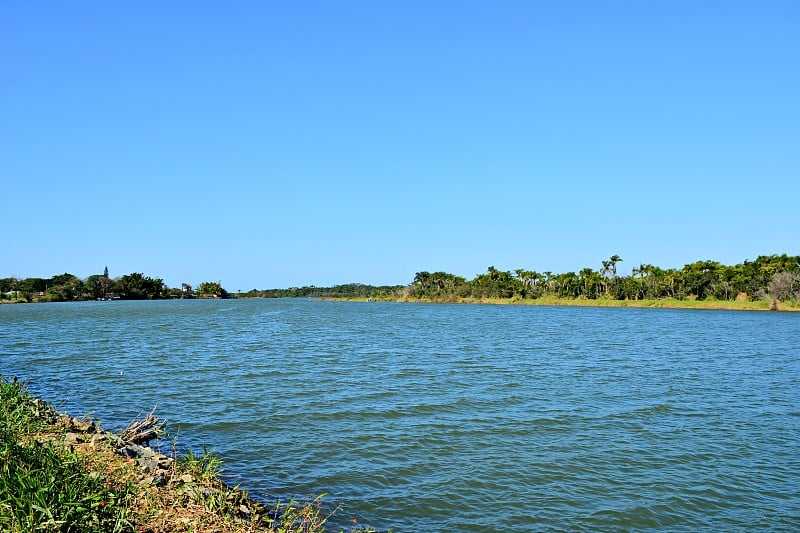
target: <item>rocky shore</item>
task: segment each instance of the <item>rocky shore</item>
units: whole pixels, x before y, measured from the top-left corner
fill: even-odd
[[[150,446],[154,432],[138,433],[131,439],[125,430],[118,434],[104,429],[95,421],[78,419],[56,411],[42,399],[29,397],[22,383],[5,381],[0,375],[0,438],[0,455],[8,465],[0,471],[0,530],[18,533],[32,529],[80,531],[112,531],[145,533],[190,532],[226,533],[281,532],[321,533],[334,510],[326,510],[320,497],[304,502],[280,502],[267,506],[250,498],[246,492],[227,486],[220,478],[221,461],[210,453],[178,455],[172,450],[165,455],[158,446],[159,439],[154,439],[156,447]],[[35,487],[42,477],[51,481],[59,477],[76,478],[64,480],[83,490],[87,487],[95,494],[77,494],[75,487],[58,487],[55,501],[63,501],[63,493],[71,494],[68,499],[84,501],[78,507],[82,514],[34,499],[43,493],[55,490],[49,486]],[[77,465],[81,475],[60,476],[52,466],[43,467],[38,457],[44,451],[66,464]],[[348,531],[366,533],[373,530],[354,526]],[[6,518],[3,500],[13,500]],[[110,523],[107,516],[112,507],[116,508]],[[33,475],[46,468],[43,476]]]
[[[265,508],[263,504],[250,499],[247,494],[227,486],[217,478],[217,473],[208,469],[208,458],[195,458],[183,461],[166,455],[146,442],[140,443],[127,440],[90,420],[83,420],[50,410],[42,400],[36,399],[35,403],[41,409],[42,417],[55,430],[50,433],[70,451],[85,459],[90,467],[89,475],[112,477],[118,482],[123,481],[138,493],[136,500],[146,508],[145,521],[137,520],[136,531],[155,533],[171,531],[271,531],[279,511]]]

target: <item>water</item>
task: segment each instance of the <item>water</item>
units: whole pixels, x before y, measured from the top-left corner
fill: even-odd
[[[568,308],[325,302],[309,300],[152,301],[0,306],[0,373],[32,380],[31,389],[74,415],[91,413],[107,427],[118,428],[155,405],[184,450],[208,446],[225,460],[227,479],[268,500],[325,493],[327,502],[344,504],[332,524],[344,528],[354,516],[360,524],[402,532],[675,530],[679,531],[797,531],[800,522],[800,314],[650,309]]]

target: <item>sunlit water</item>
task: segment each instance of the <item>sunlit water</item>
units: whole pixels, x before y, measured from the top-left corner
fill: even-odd
[[[330,504],[343,503],[332,524],[343,528],[351,521],[397,532],[504,531],[615,531],[652,529],[682,531],[795,531],[800,529],[800,314],[748,312],[324,302],[289,300],[102,302],[0,306],[0,373],[32,380],[30,389],[75,415],[89,413],[115,429],[156,405],[183,449],[199,450],[204,444],[224,459],[227,479],[268,500],[325,493]]]

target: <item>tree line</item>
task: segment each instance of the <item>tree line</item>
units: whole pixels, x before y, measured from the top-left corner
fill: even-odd
[[[600,269],[585,268],[578,272],[555,273],[521,269],[502,271],[490,266],[486,273],[478,275],[472,280],[444,272],[417,272],[408,293],[412,297],[440,300],[459,298],[529,298],[534,299],[546,297],[595,299],[636,300],[672,298],[680,300],[726,300],[747,299],[752,301],[770,298],[782,301],[800,299],[800,256],[783,255],[758,256],[756,260],[731,266],[708,260],[691,263],[680,269],[663,268],[650,264],[641,264],[633,268],[630,275],[623,276],[617,275],[617,265],[624,260],[618,254],[602,261]]]
[[[274,298],[291,297],[320,298],[395,298],[403,288],[403,285],[387,286],[376,286],[358,283],[351,283],[326,287],[308,286],[279,289],[268,289],[264,290],[254,289],[240,296],[245,297]]]
[[[485,273],[476,275],[472,280],[446,272],[417,272],[410,285],[378,286],[355,283],[323,287],[310,286],[279,289],[254,290],[232,296],[243,297],[309,297],[397,299],[415,298],[439,301],[454,301],[465,298],[515,298],[530,299],[547,298],[638,300],[655,300],[669,298],[680,300],[726,300],[747,299],[753,301],[769,298],[780,301],[800,301],[800,257],[783,254],[764,256],[732,266],[709,260],[692,262],[680,269],[659,267],[651,264],[640,264],[632,269],[630,275],[618,275],[617,267],[623,260],[618,254],[601,261],[599,269],[585,268],[577,272],[556,273],[523,269],[504,271],[490,266]],[[226,298],[230,295],[219,282],[203,282],[195,289],[185,284],[180,288],[168,288],[162,279],[133,273],[111,279],[106,269],[103,275],[92,275],[85,279],[67,273],[47,278],[0,278],[0,298],[22,301],[64,301],[106,299],[150,299],[200,297]]]
[[[153,278],[137,272],[110,279],[107,267],[103,274],[92,275],[84,279],[72,274],[66,273],[46,278],[33,277],[20,279],[12,277],[0,278],[0,299],[24,302],[51,302],[125,299],[135,300],[204,297],[226,298],[228,294],[219,282],[203,282],[195,290],[185,283],[181,288],[169,288],[161,278]]]

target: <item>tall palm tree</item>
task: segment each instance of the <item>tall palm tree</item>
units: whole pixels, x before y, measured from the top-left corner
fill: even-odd
[[[616,263],[620,262],[624,261],[623,260],[619,255],[615,254],[610,257],[609,262],[611,270],[612,276],[614,278],[615,278],[617,273],[616,268]]]

